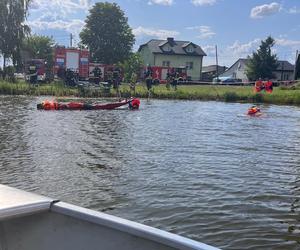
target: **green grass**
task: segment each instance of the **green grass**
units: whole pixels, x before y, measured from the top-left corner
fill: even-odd
[[[281,87],[276,87],[272,94],[264,93],[254,93],[253,88],[249,86],[223,86],[205,85],[201,86],[197,85],[179,85],[177,91],[171,88],[171,90],[167,90],[166,85],[161,85],[157,86],[154,86],[151,92],[151,98],[166,99],[199,100],[212,100],[230,102],[268,103],[273,104],[279,104],[300,105],[300,89],[296,86],[291,88]],[[26,82],[11,83],[0,81],[0,94],[9,95],[32,95],[36,96],[45,95],[49,95],[59,97],[82,97],[86,98],[111,97],[116,97],[116,92],[112,89],[109,93],[105,92],[103,88],[93,88],[85,89],[66,87],[61,83],[42,84],[37,86],[32,86]],[[135,97],[146,98],[149,96],[145,85],[137,85],[136,90]],[[133,95],[130,91],[128,84],[122,84],[120,89],[122,97],[129,97]]]

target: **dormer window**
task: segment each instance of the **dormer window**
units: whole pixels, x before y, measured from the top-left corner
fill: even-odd
[[[194,50],[193,46],[188,46],[186,49],[187,52],[189,53],[193,53],[194,51]]]
[[[163,48],[164,51],[169,52],[171,51],[171,48],[169,44],[166,44]]]

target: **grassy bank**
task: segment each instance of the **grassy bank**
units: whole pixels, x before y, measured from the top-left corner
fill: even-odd
[[[300,105],[300,89],[296,88],[275,88],[272,94],[263,93],[254,93],[252,87],[236,86],[211,86],[213,85],[197,86],[193,85],[189,86],[178,86],[178,90],[167,90],[164,84],[153,88],[151,92],[151,97],[161,99],[171,99],[194,100],[213,100],[229,102],[269,103],[280,104]],[[109,94],[102,88],[75,88],[66,87],[61,83],[44,84],[37,86],[32,86],[24,82],[14,83],[2,82],[0,84],[0,94],[11,95],[35,95],[33,96],[47,95],[59,97],[65,96],[78,97],[89,97],[93,98],[102,97],[115,97],[117,93],[112,89]],[[148,96],[147,88],[143,85],[138,85],[136,88],[136,97],[144,98]],[[128,85],[124,84],[121,87],[121,92],[123,97],[130,97],[132,94]]]

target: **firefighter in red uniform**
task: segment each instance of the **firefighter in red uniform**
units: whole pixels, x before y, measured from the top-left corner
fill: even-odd
[[[273,85],[272,81],[269,80],[265,82],[265,88],[266,92],[271,93],[272,93],[273,89]]]
[[[259,78],[259,80],[255,82],[255,92],[259,92],[263,90],[264,88],[264,84],[261,78]]]

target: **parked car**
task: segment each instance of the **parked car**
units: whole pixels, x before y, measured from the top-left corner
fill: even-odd
[[[25,74],[23,73],[14,73],[15,78],[21,80],[25,80]]]
[[[217,77],[213,78],[213,84],[217,84],[232,85],[240,85],[242,81],[241,79],[235,79],[231,77]]]

